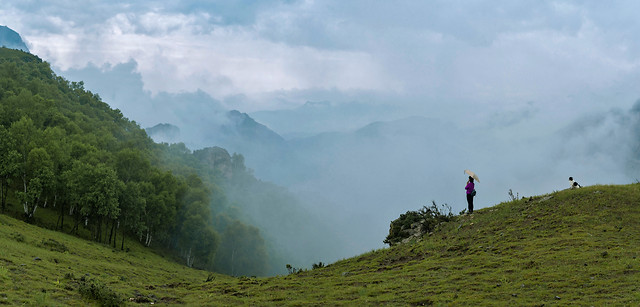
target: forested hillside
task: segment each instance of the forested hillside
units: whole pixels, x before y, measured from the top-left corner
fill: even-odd
[[[112,109],[96,94],[84,89],[82,82],[71,82],[55,74],[47,63],[35,56],[22,51],[0,48],[0,180],[2,213],[21,217],[28,222],[69,233],[126,250],[128,240],[135,240],[175,258],[189,266],[236,275],[266,275],[283,270],[287,255],[281,253],[274,242],[266,241],[259,228],[249,224],[252,216],[243,210],[252,204],[237,203],[239,196],[230,201],[226,191],[233,189],[235,196],[258,184],[262,190],[269,186],[256,180],[244,164],[244,158],[239,154],[230,155],[223,148],[210,148],[193,152],[181,144],[155,144],[137,123],[128,119],[117,109]],[[292,210],[296,205],[262,202],[263,210]],[[286,195],[282,200],[296,203]],[[265,192],[277,191],[275,187]]]

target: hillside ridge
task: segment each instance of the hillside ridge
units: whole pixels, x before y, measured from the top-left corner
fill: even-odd
[[[6,293],[5,303],[32,302],[43,297],[39,289],[46,290],[45,302],[60,304],[76,304],[84,299],[74,290],[80,275],[88,273],[111,289],[122,299],[141,297],[159,303],[217,305],[242,304],[267,306],[298,305],[479,305],[520,306],[563,305],[636,305],[640,302],[637,287],[640,277],[640,248],[637,243],[640,232],[640,184],[616,186],[592,186],[574,190],[567,190],[506,202],[478,210],[472,215],[458,216],[421,240],[373,251],[328,265],[318,264],[317,269],[305,270],[289,275],[265,278],[243,277],[235,278],[214,274],[205,279],[206,272],[187,269],[162,269],[150,251],[133,246],[130,260],[127,253],[114,251],[112,256],[124,260],[117,269],[96,262],[95,267],[79,269],[78,260],[68,260],[72,255],[82,253],[89,260],[93,250],[100,250],[104,259],[110,259],[109,247],[82,240],[87,250],[70,241],[79,240],[70,236],[40,229],[36,235],[29,234],[35,227],[0,215],[0,242],[10,250],[0,258],[0,279],[13,281],[1,283],[0,293]],[[40,241],[50,237],[61,245],[69,247],[66,252],[47,251]],[[38,283],[20,282],[33,270],[38,270]],[[148,267],[142,273],[129,267],[126,260],[132,265]],[[68,272],[75,278],[63,278]],[[56,267],[46,272],[46,266]],[[25,296],[19,301],[18,294]]]

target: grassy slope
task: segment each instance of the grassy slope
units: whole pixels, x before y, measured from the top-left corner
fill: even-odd
[[[37,227],[0,214],[0,304],[21,305],[21,304],[46,306],[59,305],[74,305],[83,306],[92,301],[81,296],[78,290],[81,278],[98,280],[117,293],[121,299],[135,298],[137,294],[145,296],[153,294],[159,302],[172,302],[195,303],[185,298],[184,292],[193,292],[189,287],[195,283],[201,283],[207,279],[208,273],[190,269],[164,259],[137,244],[129,243],[130,252],[123,252],[105,245],[81,239],[74,236]]]
[[[595,186],[505,203],[479,210],[471,216],[462,216],[421,241],[372,252],[338,262],[322,268],[282,277],[264,278],[234,278],[216,275],[214,281],[206,282],[208,273],[189,269],[166,261],[137,246],[129,253],[117,252],[107,247],[31,226],[0,215],[0,302],[20,303],[81,304],[85,302],[74,288],[77,278],[87,273],[106,284],[123,298],[135,297],[136,291],[159,302],[218,305],[239,304],[262,305],[367,305],[388,304],[413,305],[639,305],[640,299],[640,184],[623,186]],[[52,239],[68,246],[69,252],[50,251],[46,246],[40,248],[43,239]],[[67,273],[74,273],[74,279],[64,278]]]
[[[204,286],[229,302],[241,303],[302,305],[308,303],[339,305],[363,304],[468,305],[550,305],[558,304],[611,305],[640,305],[640,184],[624,186],[594,186],[578,190],[564,191],[534,198],[506,203],[476,211],[473,216],[462,216],[456,221],[443,226],[441,230],[420,242],[372,252],[333,264],[328,267],[281,278],[242,280],[229,284],[211,284]]]

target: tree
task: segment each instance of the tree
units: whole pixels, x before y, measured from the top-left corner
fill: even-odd
[[[115,164],[118,175],[121,180],[126,183],[130,181],[143,181],[148,179],[151,167],[148,159],[142,155],[142,153],[138,150],[129,148],[125,148],[118,152],[115,157]]]
[[[258,228],[248,226],[238,221],[235,221],[228,225],[222,236],[222,241],[216,255],[215,264],[218,271],[235,276],[246,275],[263,275],[267,270],[268,256],[264,239],[260,236]]]
[[[124,244],[126,231],[137,237],[141,237],[145,229],[145,226],[143,222],[143,215],[146,209],[147,196],[151,195],[153,188],[152,184],[148,182],[137,182],[129,181],[124,184],[124,191],[120,195],[120,206],[122,213],[119,218],[120,225],[118,226],[122,228],[122,237],[121,250],[124,250]],[[114,238],[114,248],[116,243]]]
[[[234,174],[241,173],[246,171],[245,161],[244,156],[240,154],[234,153],[231,158],[231,161],[232,169],[234,172]]]
[[[19,168],[19,154],[15,149],[15,142],[7,130],[4,126],[0,126],[0,161],[3,161],[0,164],[0,200],[2,213],[4,213],[6,208],[6,200],[8,193],[9,185],[12,179],[16,174]]]
[[[117,177],[115,171],[104,164],[92,165],[78,161],[75,161],[71,170],[66,173],[70,197],[79,207],[79,217],[83,218],[87,221],[91,220],[93,240],[102,241],[102,223],[104,219],[113,220],[117,219],[120,213],[118,202],[119,193],[123,190],[123,183]],[[76,224],[73,229],[77,230],[79,221],[76,217]]]
[[[62,174],[66,171],[71,168],[72,163],[71,154],[71,146],[64,129],[60,127],[47,127],[43,133],[42,144],[51,158],[52,162],[52,169],[55,174]],[[62,230],[64,226],[65,208],[67,201],[65,198],[66,183],[63,176],[57,175],[59,176],[53,176],[49,192],[53,207],[59,206],[59,216],[56,222],[56,228],[59,224],[59,229]]]
[[[25,218],[30,222],[34,217],[36,210],[40,204],[42,198],[47,190],[51,188],[53,176],[53,163],[45,149],[39,147],[31,150],[28,155],[26,167],[27,179],[24,192],[17,194],[23,204]],[[43,205],[46,205],[46,197]]]
[[[185,260],[187,266],[191,267],[198,263],[202,269],[211,263],[219,242],[217,235],[213,229],[208,223],[209,212],[206,204],[201,202],[195,202],[188,205],[181,226],[180,224],[178,245]]]
[[[28,161],[29,155],[32,149],[36,147],[36,141],[39,136],[39,132],[30,118],[23,116],[20,120],[10,125],[9,132],[15,142],[15,147],[18,154],[18,171],[23,184],[23,190],[18,195],[23,204],[24,210],[29,219],[29,215],[30,207],[35,209],[34,205],[28,203],[34,194],[29,192],[29,186],[33,175],[29,173]],[[34,183],[43,184],[38,179]]]
[[[439,206],[443,209],[439,209],[439,208],[435,201],[432,201],[432,205],[428,207],[426,206],[417,211],[408,211],[404,214],[401,214],[399,218],[391,222],[389,233],[383,242],[391,246],[395,245],[412,236],[421,236],[427,233],[434,231],[439,224],[453,220],[454,216],[449,205],[445,204]]]
[[[140,241],[147,246],[150,246],[155,235],[162,241],[168,242],[171,230],[175,229],[176,224],[176,218],[179,204],[178,200],[186,189],[185,183],[180,181],[169,172],[154,171],[150,176],[150,180],[155,190],[148,192],[146,206],[143,215],[143,220],[145,224],[146,235],[140,237]]]

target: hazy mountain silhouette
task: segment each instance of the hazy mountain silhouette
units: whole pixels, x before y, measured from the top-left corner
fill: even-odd
[[[19,34],[13,30],[6,26],[0,26],[0,46],[12,49],[16,49],[24,51],[29,53],[29,50]]]
[[[291,109],[260,111],[251,113],[251,116],[260,122],[270,127],[288,139],[313,136],[319,133],[330,131],[344,131],[357,129],[370,123],[394,116],[398,111],[393,105],[377,104],[369,104],[353,102],[345,103],[333,103],[326,101],[314,102],[308,101],[304,105]]]
[[[217,146],[224,148],[230,152],[242,154],[246,158],[248,167],[261,169],[259,173],[264,174],[262,166],[270,165],[286,156],[287,142],[277,133],[252,118],[247,114],[234,110],[218,113],[208,116],[198,115],[199,118],[207,118],[199,120],[197,129],[193,126],[181,127],[187,123],[182,122],[178,124],[170,123],[162,123],[146,129],[148,135],[156,142],[177,143],[182,142],[193,149]]]

